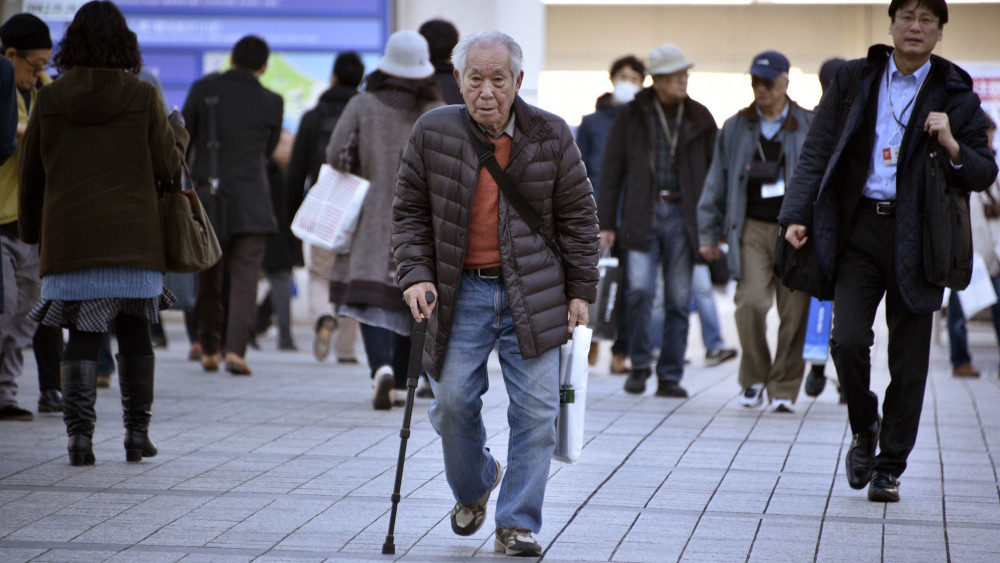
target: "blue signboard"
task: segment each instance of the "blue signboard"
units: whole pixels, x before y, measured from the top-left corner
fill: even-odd
[[[285,97],[285,126],[294,131],[303,112],[313,106],[321,93],[328,87],[333,61],[338,52],[355,51],[362,55],[368,72],[374,69],[391,29],[393,0],[116,0],[117,4],[125,15],[130,28],[136,33],[146,68],[162,81],[169,106],[182,107],[190,85],[203,75],[227,66],[229,50],[241,37],[251,34],[265,38],[271,50],[271,58],[262,82]],[[39,15],[49,24],[53,39],[58,44],[77,6],[71,1],[25,0],[25,9]]]

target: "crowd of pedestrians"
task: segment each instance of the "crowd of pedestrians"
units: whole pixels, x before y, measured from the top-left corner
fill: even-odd
[[[507,555],[535,555],[559,405],[559,350],[577,325],[586,325],[602,279],[598,264],[602,253],[618,258],[617,328],[608,371],[625,374],[624,392],[642,395],[655,375],[655,397],[682,399],[691,311],[699,314],[708,367],[740,357],[737,394],[743,407],[793,413],[807,367],[803,354],[811,296],[785,287],[774,268],[779,243],[814,252],[822,274],[835,284],[830,352],[853,435],[845,466],[849,484],[877,502],[899,501],[899,480],[916,437],[925,386],[933,311],[940,309],[943,287],[927,280],[921,210],[935,158],[951,182],[971,191],[975,240],[996,291],[1000,291],[1000,195],[991,137],[997,128],[981,109],[967,72],[932,53],[949,18],[945,0],[892,0],[888,8],[893,46],[874,45],[864,59],[827,61],[819,73],[825,96],[813,111],[788,97],[790,60],[772,49],[748,59],[753,102],[719,125],[706,106],[687,95],[694,61],[673,43],[653,48],[645,61],[628,54],[610,64],[611,85],[574,134],[566,122],[518,97],[524,75],[522,47],[497,30],[465,36],[444,19],[390,34],[376,67],[368,73],[356,52],[336,55],[329,86],[293,133],[282,129],[284,101],[261,83],[271,52],[265,39],[250,34],[234,44],[227,68],[193,83],[182,110],[167,111],[158,88],[142,80],[138,40],[113,2],[89,2],[80,8],[55,52],[46,23],[31,14],[16,14],[0,27],[0,267],[0,420],[32,420],[16,399],[24,349],[32,344],[39,376],[38,412],[63,412],[71,465],[92,465],[96,390],[111,381],[109,332],[115,331],[127,462],[158,454],[149,436],[156,364],[149,329],[178,298],[168,288],[157,202],[166,186],[192,185],[222,246],[222,260],[192,278],[188,310],[191,358],[205,371],[251,376],[246,352],[272,323],[277,325],[279,350],[296,351],[290,326],[294,268],[305,265],[303,247],[290,231],[291,220],[324,163],[370,181],[355,235],[346,253],[310,245],[308,293],[316,359],[356,364],[357,338],[363,344],[375,410],[404,404],[412,322],[428,321],[420,397],[431,398],[429,419],[441,438],[445,474],[456,501],[449,520],[456,535],[473,535],[484,525],[490,493],[499,487],[494,547]],[[480,398],[488,391],[487,359],[496,349],[509,399],[509,453],[503,461],[489,451]],[[885,300],[891,384],[881,407],[869,387],[874,311]],[[954,291],[947,310],[955,376],[973,376],[960,298]],[[735,279],[735,320],[740,352],[724,343],[712,286]],[[817,362],[806,379],[805,392],[817,396],[825,386],[824,364]],[[774,351],[768,343],[767,318],[773,306],[779,320]],[[268,279],[269,297],[256,303],[260,278]],[[1000,341],[1000,304],[991,310]],[[51,59],[60,76],[54,82],[46,71]]]

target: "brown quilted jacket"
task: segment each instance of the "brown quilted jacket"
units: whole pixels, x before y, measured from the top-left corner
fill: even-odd
[[[595,302],[598,279],[599,234],[592,188],[569,127],[560,117],[531,106],[518,97],[513,105],[516,129],[507,170],[519,193],[543,220],[543,231],[557,242],[563,253],[562,263],[505,199],[500,197],[498,233],[503,275],[522,357],[530,359],[567,341],[567,302],[573,297]],[[415,125],[401,163],[393,208],[393,246],[399,286],[403,289],[420,282],[434,282],[440,296],[437,308],[429,323],[424,352],[424,367],[437,379],[447,346],[468,238],[471,204],[479,173],[489,173],[482,168],[468,138],[460,105],[437,108],[423,115]]]

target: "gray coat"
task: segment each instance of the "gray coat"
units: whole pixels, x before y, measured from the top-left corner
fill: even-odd
[[[739,243],[744,228],[748,195],[746,168],[753,158],[757,140],[761,134],[761,124],[755,103],[726,120],[717,138],[711,165],[706,179],[698,206],[699,241],[701,245],[713,245],[724,239],[729,242],[728,263],[734,279],[741,279],[741,256]],[[799,106],[789,99],[789,111],[781,129],[776,137],[781,143],[785,157],[784,179],[788,182],[799,159],[801,147],[813,118],[813,112]]]

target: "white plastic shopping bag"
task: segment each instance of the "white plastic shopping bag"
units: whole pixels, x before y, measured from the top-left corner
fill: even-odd
[[[560,348],[560,405],[556,423],[557,441],[553,459],[561,462],[574,463],[578,460],[582,451],[583,443],[586,396],[589,368],[587,357],[590,347],[593,330],[584,326],[576,326],[573,332],[572,339]]]
[[[369,187],[369,181],[354,175],[336,170],[327,164],[323,164],[316,182],[308,191],[292,222],[291,231],[302,241],[339,253],[344,253],[349,251],[363,203]]]
[[[964,290],[957,292],[966,319],[971,318],[980,311],[995,304],[999,300],[984,260],[978,252],[974,252],[972,276],[969,286]]]

